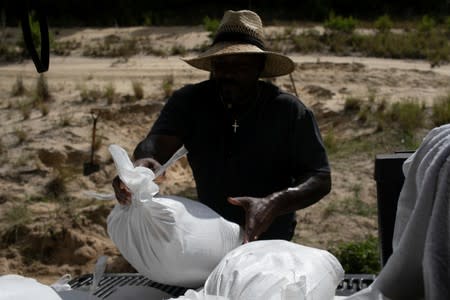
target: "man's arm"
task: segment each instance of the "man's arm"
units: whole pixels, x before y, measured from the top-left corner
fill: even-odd
[[[282,191],[276,192],[263,198],[243,197],[229,198],[229,202],[235,205],[242,206],[246,212],[246,218],[244,238],[244,242],[256,240],[261,234],[265,232],[272,223],[276,217],[310,206],[318,201],[330,192],[331,188],[331,177],[329,172],[317,172],[310,176],[304,181],[298,185]]]
[[[150,134],[143,140],[138,144],[134,151],[133,156],[136,161],[146,158],[152,158],[161,164],[165,163],[182,145],[181,139],[175,136]]]
[[[331,176],[329,172],[317,172],[304,181],[298,185],[279,192],[274,193],[268,197],[273,201],[274,209],[278,215],[281,215],[305,208],[317,202],[329,193],[331,189]]]

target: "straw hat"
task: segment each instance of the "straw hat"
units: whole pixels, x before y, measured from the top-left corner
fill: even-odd
[[[208,71],[211,71],[211,58],[224,55],[232,55],[258,53],[265,54],[266,58],[265,66],[260,76],[263,77],[272,77],[284,75],[291,73],[294,69],[294,62],[286,56],[279,53],[264,50],[264,45],[263,28],[261,19],[255,12],[247,10],[233,11],[226,11],[220,24],[211,47],[196,58],[189,59],[185,59],[186,62],[196,68]]]

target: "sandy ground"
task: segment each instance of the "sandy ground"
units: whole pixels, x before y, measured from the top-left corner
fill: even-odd
[[[85,58],[75,51],[69,56],[51,56],[50,72],[45,74],[53,98],[46,103],[47,114],[38,108],[32,109],[28,117],[24,117],[24,104],[31,99],[30,94],[12,97],[11,91],[17,77],[21,76],[28,92],[33,90],[38,76],[30,62],[0,65],[0,138],[0,274],[16,273],[36,278],[45,283],[51,283],[67,272],[75,276],[92,271],[96,258],[103,254],[110,256],[109,271],[125,271],[129,269],[106,233],[106,218],[115,202],[89,199],[83,191],[111,192],[110,182],[116,173],[106,146],[115,142],[131,153],[135,146],[147,133],[166,99],[162,86],[167,77],[173,77],[173,89],[206,79],[208,74],[190,67],[177,56],[164,57],[137,55],[123,60],[115,58]],[[338,57],[290,53],[297,66],[293,76],[295,87],[301,99],[316,112],[321,129],[325,132],[335,125],[349,96],[367,100],[370,94],[389,102],[416,99],[430,106],[435,98],[448,93],[450,86],[450,65],[432,69],[427,62],[356,57]],[[333,171],[333,191],[316,205],[299,212],[296,242],[317,247],[328,248],[342,241],[360,240],[377,234],[375,182],[373,178],[373,157],[356,153],[351,158],[330,160]],[[146,36],[161,48],[180,43],[189,49],[208,41],[207,33],[196,27],[156,28],[139,28],[119,29],[73,29],[59,32],[58,41],[78,40],[88,44],[111,34],[122,36]],[[161,185],[162,194],[194,195],[195,187],[187,161],[183,159],[170,169]],[[89,162],[92,124],[91,110],[99,111],[95,160],[100,166],[100,171],[89,176],[82,176],[83,163]],[[337,204],[356,195],[376,213],[365,214],[347,213],[335,208]],[[104,91],[108,85],[113,86],[115,96],[109,101],[103,97],[91,101],[82,99],[81,92],[91,90]],[[358,136],[373,133],[373,128],[359,127],[350,120],[348,124],[340,124],[341,135]],[[144,99],[133,100],[132,81],[143,83]],[[276,79],[275,83],[294,94],[294,88],[288,75]],[[61,200],[50,200],[56,189]]]

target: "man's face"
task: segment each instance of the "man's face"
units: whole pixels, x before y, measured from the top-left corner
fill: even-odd
[[[242,54],[238,55],[219,56],[213,59],[212,64],[212,78],[216,80],[218,89],[222,96],[224,101],[228,103],[239,104],[247,102],[250,95],[254,93],[259,76],[263,68],[265,59],[264,55],[256,54]]]

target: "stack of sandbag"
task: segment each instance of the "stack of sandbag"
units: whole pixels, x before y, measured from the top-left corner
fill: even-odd
[[[202,290],[198,291],[188,290],[185,295],[178,298],[185,300],[217,300],[221,299],[236,300],[243,299],[250,300],[254,299],[275,300],[330,300],[334,299],[335,291],[337,286],[344,276],[344,271],[338,260],[331,254],[324,250],[304,246],[281,240],[269,240],[267,241],[258,241],[245,244],[227,254],[209,276]]]
[[[224,219],[208,207],[198,202],[185,198],[172,196],[160,197],[155,196],[159,190],[158,186],[153,182],[155,175],[150,169],[143,167],[134,167],[125,150],[117,145],[111,145],[109,148],[116,166],[120,178],[132,193],[132,204],[127,206],[117,204],[108,216],[107,223],[108,234],[124,257],[137,271],[150,279],[161,283],[186,287],[200,287],[214,268],[227,253],[242,243],[242,232],[239,226]]]

